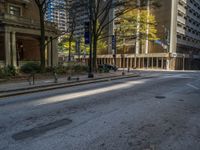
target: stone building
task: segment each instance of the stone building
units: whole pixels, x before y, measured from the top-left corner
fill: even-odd
[[[39,13],[36,5],[34,0],[0,0],[0,65],[3,66],[8,65],[12,65],[17,67],[29,61],[34,61],[39,62],[40,60],[39,42],[40,36],[40,30]],[[46,22],[45,26],[47,46],[46,47],[46,66],[54,66],[58,64],[57,40],[53,37],[56,37],[58,32],[56,25],[52,23]]]

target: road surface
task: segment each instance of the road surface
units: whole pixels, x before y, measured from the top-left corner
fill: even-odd
[[[0,150],[200,150],[200,72],[147,72],[143,74],[152,76],[149,78],[138,79],[134,78],[111,81],[74,87],[24,95],[0,99]]]

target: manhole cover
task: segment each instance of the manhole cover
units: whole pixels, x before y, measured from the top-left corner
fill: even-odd
[[[34,128],[27,130],[25,130],[15,134],[13,134],[12,138],[16,140],[23,140],[27,138],[35,137],[39,137],[37,136],[44,134],[49,131],[52,130],[56,129],[60,127],[62,127],[71,123],[73,121],[69,119],[63,119],[61,120],[60,120],[53,122],[50,123],[42,126],[38,126]]]
[[[155,98],[160,99],[165,99],[167,97],[163,96],[155,96]]]

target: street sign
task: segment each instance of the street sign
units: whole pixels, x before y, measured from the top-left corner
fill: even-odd
[[[85,22],[85,31],[84,36],[85,40],[85,44],[90,44],[90,31],[89,33],[90,29],[90,23],[89,22]]]
[[[112,35],[112,49],[114,50],[116,47],[116,40],[115,35]]]

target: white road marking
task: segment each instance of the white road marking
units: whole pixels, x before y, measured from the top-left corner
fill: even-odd
[[[199,90],[199,88],[191,84],[187,84],[187,86],[194,88],[194,89]]]

